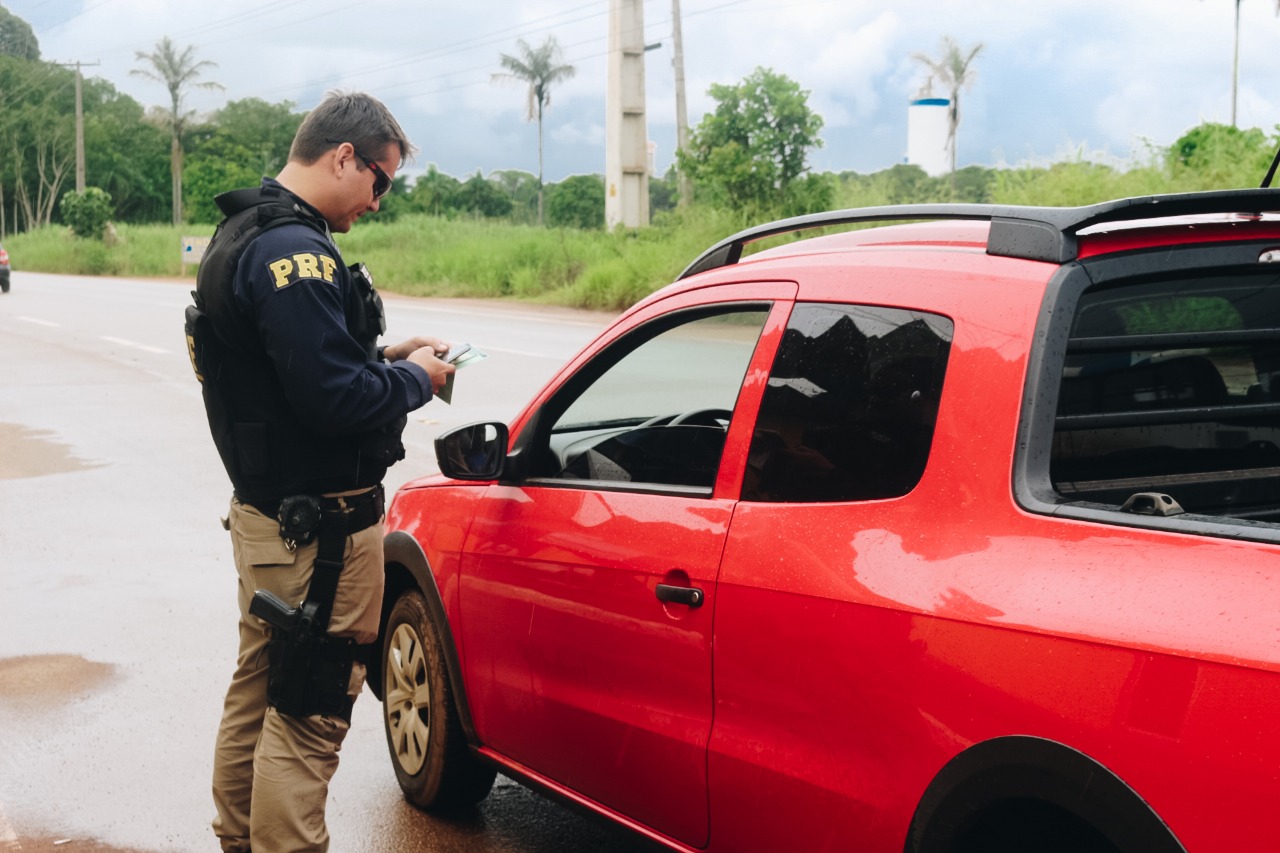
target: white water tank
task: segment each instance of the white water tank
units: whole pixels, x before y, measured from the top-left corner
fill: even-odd
[[[907,162],[921,167],[928,174],[935,177],[949,173],[952,159],[948,139],[948,119],[950,100],[946,98],[922,97],[909,101]]]

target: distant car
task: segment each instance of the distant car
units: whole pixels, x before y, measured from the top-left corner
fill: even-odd
[[[1215,853],[1277,849],[1272,814],[1280,778],[1280,192],[1252,190],[1129,199],[1072,209],[947,205],[850,210],[761,225],[714,246],[675,283],[633,306],[560,372],[511,423],[469,424],[436,440],[441,474],[405,484],[389,508],[383,646],[369,681],[381,695],[393,767],[407,800],[433,810],[486,797],[497,770],[679,851],[859,851],[863,853]],[[799,229],[884,221],[908,222],[799,240],[742,257],[747,243]]]
[[[10,289],[10,267],[9,256],[6,250],[0,245],[0,292],[8,293]]]

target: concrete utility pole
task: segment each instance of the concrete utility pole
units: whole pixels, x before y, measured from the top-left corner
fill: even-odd
[[[677,143],[677,152],[685,152],[688,141],[688,121],[685,91],[685,80],[681,21],[680,0],[672,0],[673,42],[674,55],[673,59],[676,111]],[[692,199],[692,185],[688,176],[677,160],[677,170],[679,197],[679,205],[683,207],[688,206]]]
[[[97,66],[99,62],[89,63],[74,62],[76,63],[58,63],[66,67],[72,67],[76,68],[75,89],[76,149],[76,193],[84,193],[86,186],[82,92],[82,77],[81,70],[82,66]]]
[[[610,0],[609,52],[606,99],[606,225],[610,230],[620,224],[630,229],[649,225],[647,149],[647,132],[645,110],[643,0]]]
[[[1232,77],[1231,122],[1232,127],[1238,127],[1237,120],[1237,97],[1239,70],[1239,42],[1240,20],[1240,0],[1235,0],[1235,20]]]

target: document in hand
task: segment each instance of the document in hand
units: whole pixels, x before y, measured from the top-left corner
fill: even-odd
[[[487,353],[469,344],[460,344],[453,347],[440,358],[444,361],[454,365],[456,369],[460,369],[466,365],[483,359],[487,357]],[[445,383],[435,395],[436,398],[447,404],[451,404],[451,399],[455,374],[450,374]]]

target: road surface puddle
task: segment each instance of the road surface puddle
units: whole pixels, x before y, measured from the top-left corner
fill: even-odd
[[[52,654],[15,657],[0,660],[0,707],[27,709],[50,707],[101,687],[115,676],[114,665],[90,661],[76,655]],[[144,853],[148,851],[112,846],[95,839],[58,834],[48,830],[30,832],[11,823],[6,816],[4,803],[0,803],[0,853]]]
[[[54,654],[0,659],[0,705],[14,705],[29,706],[34,703],[45,704],[70,700],[104,685],[114,675],[115,667],[109,664],[90,661],[76,655]]]
[[[47,838],[33,838],[23,837],[15,835],[10,839],[0,836],[0,851],[21,851],[21,853],[91,853],[147,853],[136,849],[114,847],[89,839],[51,837]]]
[[[17,479],[83,470],[99,467],[103,464],[85,461],[75,456],[69,446],[52,438],[52,433],[15,424],[0,423],[0,479]]]

